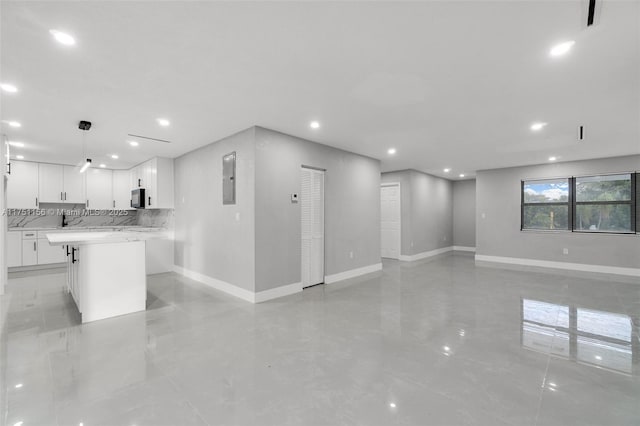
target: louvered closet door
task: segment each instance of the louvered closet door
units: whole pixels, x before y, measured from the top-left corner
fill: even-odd
[[[311,169],[301,168],[301,223],[302,229],[301,260],[302,286],[306,287],[324,282],[324,172]]]

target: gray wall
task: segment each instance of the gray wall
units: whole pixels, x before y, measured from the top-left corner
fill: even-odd
[[[477,173],[477,190],[476,195],[477,207],[476,254],[509,257],[633,268],[640,268],[640,237],[635,235],[589,234],[558,231],[520,231],[520,180],[588,175],[592,174],[635,171],[640,169],[640,155],[631,156],[502,169],[481,171]],[[569,255],[563,255],[563,248],[569,248]]]
[[[476,243],[476,182],[474,178],[471,180],[455,181],[453,185],[453,246],[475,247]]]
[[[453,245],[453,186],[451,181],[413,170],[405,170],[403,171],[382,173],[382,182],[401,182],[401,188],[402,233],[401,255],[413,255]]]
[[[254,292],[255,284],[255,149],[254,141],[255,129],[251,128],[176,158],[174,165],[175,193],[175,264],[185,268],[235,285]],[[222,205],[222,156],[235,150],[237,154],[236,175],[236,205]]]
[[[255,259],[256,291],[261,291],[301,281],[301,225],[300,204],[290,203],[290,193],[301,193],[300,168],[305,165],[326,169],[325,180],[325,276],[380,263],[380,161],[259,127],[255,130],[256,144],[255,193],[256,225]],[[351,250],[354,254],[353,260],[348,256]]]

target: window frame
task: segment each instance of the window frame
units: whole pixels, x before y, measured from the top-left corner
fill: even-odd
[[[585,175],[579,176],[580,178],[606,176],[626,175],[630,175],[630,200],[594,201],[578,201],[575,199],[576,189],[576,177],[572,177],[572,183],[570,186],[570,193],[573,194],[572,213],[573,218],[572,223],[572,232],[584,234],[601,234],[628,235],[637,233],[635,215],[636,217],[636,177],[637,173],[633,172],[616,172],[614,173],[606,173],[590,175]],[[576,222],[577,208],[580,205],[629,205],[630,211],[630,231],[596,231],[576,229],[575,226]]]
[[[640,187],[638,183],[638,179],[640,175],[640,171],[627,172],[622,170],[621,172],[601,173],[567,177],[531,178],[525,179],[521,179],[520,192],[521,199],[520,218],[520,231],[527,232],[569,232],[583,234],[598,235],[602,234],[609,235],[636,235],[640,236],[640,216],[639,207]],[[575,228],[577,211],[579,205],[630,205],[630,231],[600,231],[580,230]],[[578,202],[576,199],[576,178],[589,177],[620,175],[628,175],[631,177],[631,196],[629,201],[624,200],[608,201],[584,201]],[[547,229],[527,228],[524,227],[525,211],[525,207],[530,206],[564,206],[566,205],[568,209],[568,228]],[[549,202],[525,203],[525,183],[532,182],[550,180],[560,180],[567,179],[569,184],[569,193],[567,202]]]
[[[568,232],[572,230],[573,224],[573,215],[571,209],[572,198],[571,181],[572,178],[560,177],[555,178],[537,178],[535,179],[521,180],[521,221],[520,231],[548,232]],[[567,228],[544,229],[532,228],[525,228],[524,225],[525,207],[532,206],[564,206],[567,205]],[[532,182],[550,180],[567,180],[569,187],[569,194],[567,202],[547,202],[525,203],[525,194],[524,190],[526,182]]]

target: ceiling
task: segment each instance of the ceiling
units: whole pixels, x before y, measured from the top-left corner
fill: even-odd
[[[2,132],[11,140],[26,143],[12,151],[28,160],[74,164],[82,160],[83,132],[76,127],[80,119],[94,122],[91,130],[85,133],[87,156],[112,168],[127,168],[156,155],[175,157],[256,124],[382,160],[383,171],[411,168],[446,177],[473,176],[476,170],[543,163],[552,155],[560,161],[640,154],[640,1],[598,1],[597,25],[586,29],[586,0],[569,1],[331,2],[12,2],[1,1],[0,80],[18,86],[18,93],[1,93]],[[564,57],[551,58],[548,51],[555,43],[575,39],[575,47]],[[56,43],[49,33],[50,28],[68,32],[78,40],[73,48]],[[138,148],[128,146],[129,133],[167,140],[171,144],[141,140]],[[540,132],[532,132],[529,126],[538,120],[549,123]],[[156,117],[168,117],[172,125],[162,128],[156,123]],[[577,141],[577,126],[585,125],[585,141]],[[20,129],[7,126],[7,119],[22,122]],[[320,129],[310,129],[312,119],[320,122]],[[398,150],[394,156],[386,154],[390,146]]]

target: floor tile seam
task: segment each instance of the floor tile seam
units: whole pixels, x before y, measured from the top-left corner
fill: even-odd
[[[200,420],[204,422],[208,426],[212,425],[205,419],[200,411],[197,407],[182,391],[180,387],[173,377],[169,375],[165,375],[165,376],[174,390],[179,394],[182,395],[182,399],[192,408]]]

